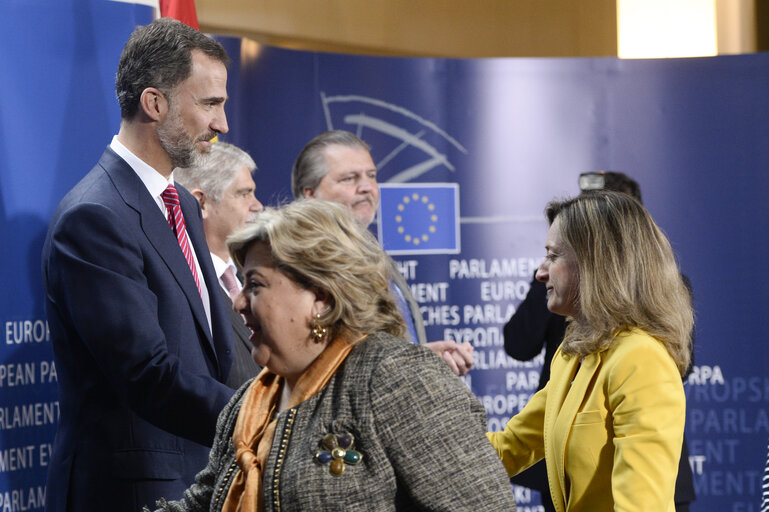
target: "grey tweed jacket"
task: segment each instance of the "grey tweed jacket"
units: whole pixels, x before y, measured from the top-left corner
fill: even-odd
[[[280,413],[271,451],[266,464],[263,482],[265,512],[321,511],[516,511],[509,481],[501,462],[485,436],[486,422],[484,409],[463,383],[429,350],[383,333],[377,333],[360,342],[321,392],[299,405]],[[208,466],[196,476],[196,482],[178,502],[157,502],[163,512],[220,511],[232,480],[239,470],[234,460],[232,433],[247,383],[236,394],[220,415],[216,437]],[[344,470],[340,475],[332,474],[329,463],[319,461],[317,454],[328,450],[320,443],[330,433],[346,447]],[[351,447],[341,440],[350,434],[355,442]],[[353,451],[361,455],[360,461],[356,463]]]

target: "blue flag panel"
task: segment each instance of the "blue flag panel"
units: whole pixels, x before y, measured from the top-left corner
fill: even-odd
[[[460,252],[459,217],[459,188],[457,184],[432,183],[434,184],[416,183],[414,184],[380,184],[380,205],[378,215],[379,239],[386,252],[396,255],[417,254],[454,254]]]

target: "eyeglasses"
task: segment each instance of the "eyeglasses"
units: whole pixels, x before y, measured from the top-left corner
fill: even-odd
[[[603,190],[605,186],[605,175],[604,171],[593,171],[580,174],[578,183],[581,191]]]

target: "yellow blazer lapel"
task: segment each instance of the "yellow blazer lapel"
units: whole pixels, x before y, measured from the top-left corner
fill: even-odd
[[[584,359],[581,364],[578,357],[573,356],[568,359],[564,357],[559,349],[554,358],[558,362],[552,366],[544,424],[544,438],[548,477],[550,483],[557,482],[559,490],[559,496],[553,497],[555,507],[558,512],[565,512],[565,503],[563,499],[566,495],[565,476],[565,458],[567,435],[561,435],[558,440],[553,438],[553,431],[569,432],[576,416],[584,400],[588,387],[593,380],[593,376],[599,367],[600,358],[598,354],[591,354]]]

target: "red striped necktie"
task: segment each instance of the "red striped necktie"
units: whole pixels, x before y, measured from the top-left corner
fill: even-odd
[[[192,273],[198,292],[202,295],[200,283],[195,263],[186,230],[185,221],[181,210],[179,196],[176,188],[172,185],[168,185],[161,195],[168,212],[168,222],[177,238],[179,244],[186,260]]]

